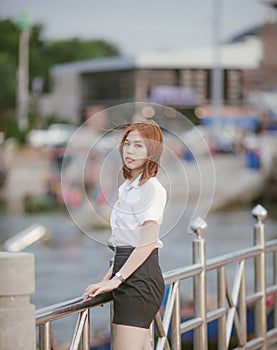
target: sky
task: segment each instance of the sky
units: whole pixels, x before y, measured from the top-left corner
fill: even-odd
[[[137,1],[131,0],[46,0],[0,0],[0,17],[18,20],[22,12],[28,12],[32,23],[42,23],[44,27],[43,34],[44,39],[54,40],[75,37],[86,39],[103,39],[113,43],[119,48],[123,55],[135,56],[143,53],[150,52],[187,49],[191,47],[210,46],[214,44],[214,19],[218,18],[220,38],[223,42],[241,32],[264,22],[269,14],[269,8],[260,0],[149,0],[141,0]]]

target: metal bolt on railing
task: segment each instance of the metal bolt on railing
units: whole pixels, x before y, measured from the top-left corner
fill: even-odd
[[[267,211],[264,207],[259,204],[258,206],[257,204],[257,206],[253,208],[252,212],[251,212],[253,217],[256,218],[259,223],[263,221],[267,216],[268,212]]]
[[[207,227],[207,223],[200,217],[197,217],[196,219],[191,222],[190,227],[191,231],[193,231],[197,236],[197,238],[201,238],[203,234]]]

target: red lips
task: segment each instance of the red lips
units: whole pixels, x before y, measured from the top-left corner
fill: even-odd
[[[129,157],[127,157],[124,159],[128,162],[131,162],[135,160]]]

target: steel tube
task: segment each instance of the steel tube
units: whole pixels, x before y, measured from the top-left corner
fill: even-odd
[[[255,257],[255,292],[261,293],[261,298],[257,302],[255,306],[255,334],[256,338],[261,338],[264,340],[263,343],[259,349],[262,350],[266,350],[266,339],[267,325],[266,302],[266,289],[265,266],[265,255],[264,228],[264,224],[260,221],[254,225],[254,242],[255,246],[260,247],[261,251],[259,255]]]
[[[208,350],[207,337],[206,310],[206,273],[205,269],[206,265],[205,246],[205,241],[202,237],[198,236],[193,242],[193,263],[202,265],[202,271],[196,276],[194,276],[193,281],[194,308],[195,317],[202,318],[202,323],[199,327],[195,329],[194,334],[194,340],[195,350]]]
[[[46,322],[45,324],[41,324],[39,327],[39,349],[42,350],[51,350],[50,332],[50,322]]]
[[[265,243],[265,248],[267,252],[274,251],[276,251],[277,249],[277,239],[272,239],[274,240],[271,240]]]
[[[174,305],[172,317],[172,330],[171,334],[172,334],[171,338],[172,350],[181,350],[181,341],[180,328],[181,318],[180,313],[181,315],[180,304],[180,281],[176,282],[178,284],[177,287]]]
[[[199,264],[192,264],[194,265],[187,266],[177,269],[164,273],[163,278],[164,276],[165,284],[170,284],[175,282],[175,281],[184,279],[192,277],[198,275],[203,269],[201,265]]]
[[[218,306],[219,308],[223,308],[225,312],[223,314],[219,319],[218,322],[218,349],[222,349],[222,350],[226,348],[226,287],[225,272],[225,268],[223,265],[222,267],[218,269],[217,273],[218,287]]]
[[[246,305],[246,288],[245,269],[245,265],[244,263],[241,279],[240,289],[239,296],[239,305],[238,309],[240,324],[240,328],[242,337],[241,340],[241,344],[239,345],[244,346],[247,342],[247,324]]]
[[[199,327],[203,324],[203,322],[202,318],[198,317],[196,317],[192,319],[181,323],[180,329],[181,333],[182,334],[191,330],[193,330]]]
[[[90,309],[88,309],[84,312],[86,312],[86,318],[84,323],[82,335],[81,340],[81,349],[84,350],[90,350]]]
[[[207,260],[206,267],[206,271],[209,271],[217,269],[221,267],[222,266],[226,266],[240,261],[249,259],[259,255],[261,252],[261,248],[259,247],[250,247],[252,248],[248,248],[234,252],[227,254],[226,254]]]
[[[112,299],[112,294],[109,292],[97,296],[94,298],[87,301],[83,301],[83,297],[79,297],[60,303],[40,309],[36,313],[36,325],[44,324],[45,323],[69,315],[83,311],[88,308],[92,308],[111,301]]]
[[[226,311],[225,308],[218,308],[220,309],[215,309],[208,312],[207,313],[207,323],[208,323],[215,320],[219,319],[224,315]]]
[[[274,327],[277,328],[277,298],[276,294],[277,284],[277,254],[276,250],[273,254],[273,272],[274,274],[273,279],[273,283],[274,283],[276,290],[275,288],[274,303]]]

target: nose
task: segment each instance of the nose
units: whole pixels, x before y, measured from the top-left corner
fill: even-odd
[[[127,150],[127,154],[133,154],[134,152],[134,147],[131,143],[130,145],[128,145],[126,152]]]

